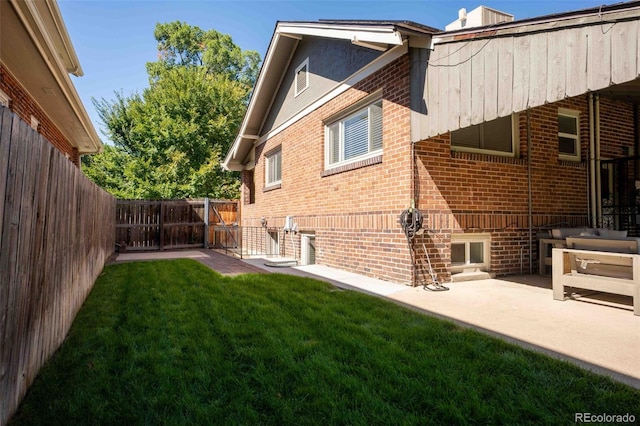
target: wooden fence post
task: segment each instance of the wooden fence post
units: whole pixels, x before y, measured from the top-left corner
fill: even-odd
[[[165,207],[165,203],[162,201],[160,201],[160,210],[159,227],[160,237],[159,246],[159,250],[162,251],[164,250],[164,223]]]
[[[204,234],[203,239],[204,237],[203,245],[204,249],[209,248],[209,198],[205,196],[204,201]]]

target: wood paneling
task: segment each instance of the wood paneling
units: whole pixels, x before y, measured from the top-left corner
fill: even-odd
[[[87,179],[80,170],[52,145],[8,109],[0,106],[0,396],[0,424],[4,424],[16,409],[43,364],[57,349],[64,339],[77,313],[93,286],[106,261],[113,254],[115,199]]]

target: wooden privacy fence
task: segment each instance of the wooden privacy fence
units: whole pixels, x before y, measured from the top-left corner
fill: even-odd
[[[92,288],[106,261],[113,253],[115,199],[90,181],[54,147],[8,109],[0,106],[0,413],[0,425],[5,424],[15,411],[44,362],[54,353],[63,341],[78,311]]]
[[[231,200],[211,200],[207,198],[188,200],[117,200],[116,209],[116,243],[121,250],[164,250],[199,247],[215,247],[221,239],[229,237],[216,228],[217,225],[227,225],[237,223],[238,217],[238,202]]]

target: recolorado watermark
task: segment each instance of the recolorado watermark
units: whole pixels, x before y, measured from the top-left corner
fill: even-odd
[[[636,419],[635,415],[629,413],[623,414],[592,413],[588,413],[575,413],[574,419],[574,423],[635,423]]]

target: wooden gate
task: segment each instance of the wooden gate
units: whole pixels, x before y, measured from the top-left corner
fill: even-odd
[[[138,251],[143,250],[164,250],[209,247],[215,242],[215,236],[214,226],[221,224],[229,224],[236,223],[238,219],[238,202],[234,200],[218,200],[200,199],[190,200],[117,200],[116,211],[116,243],[120,250]]]

